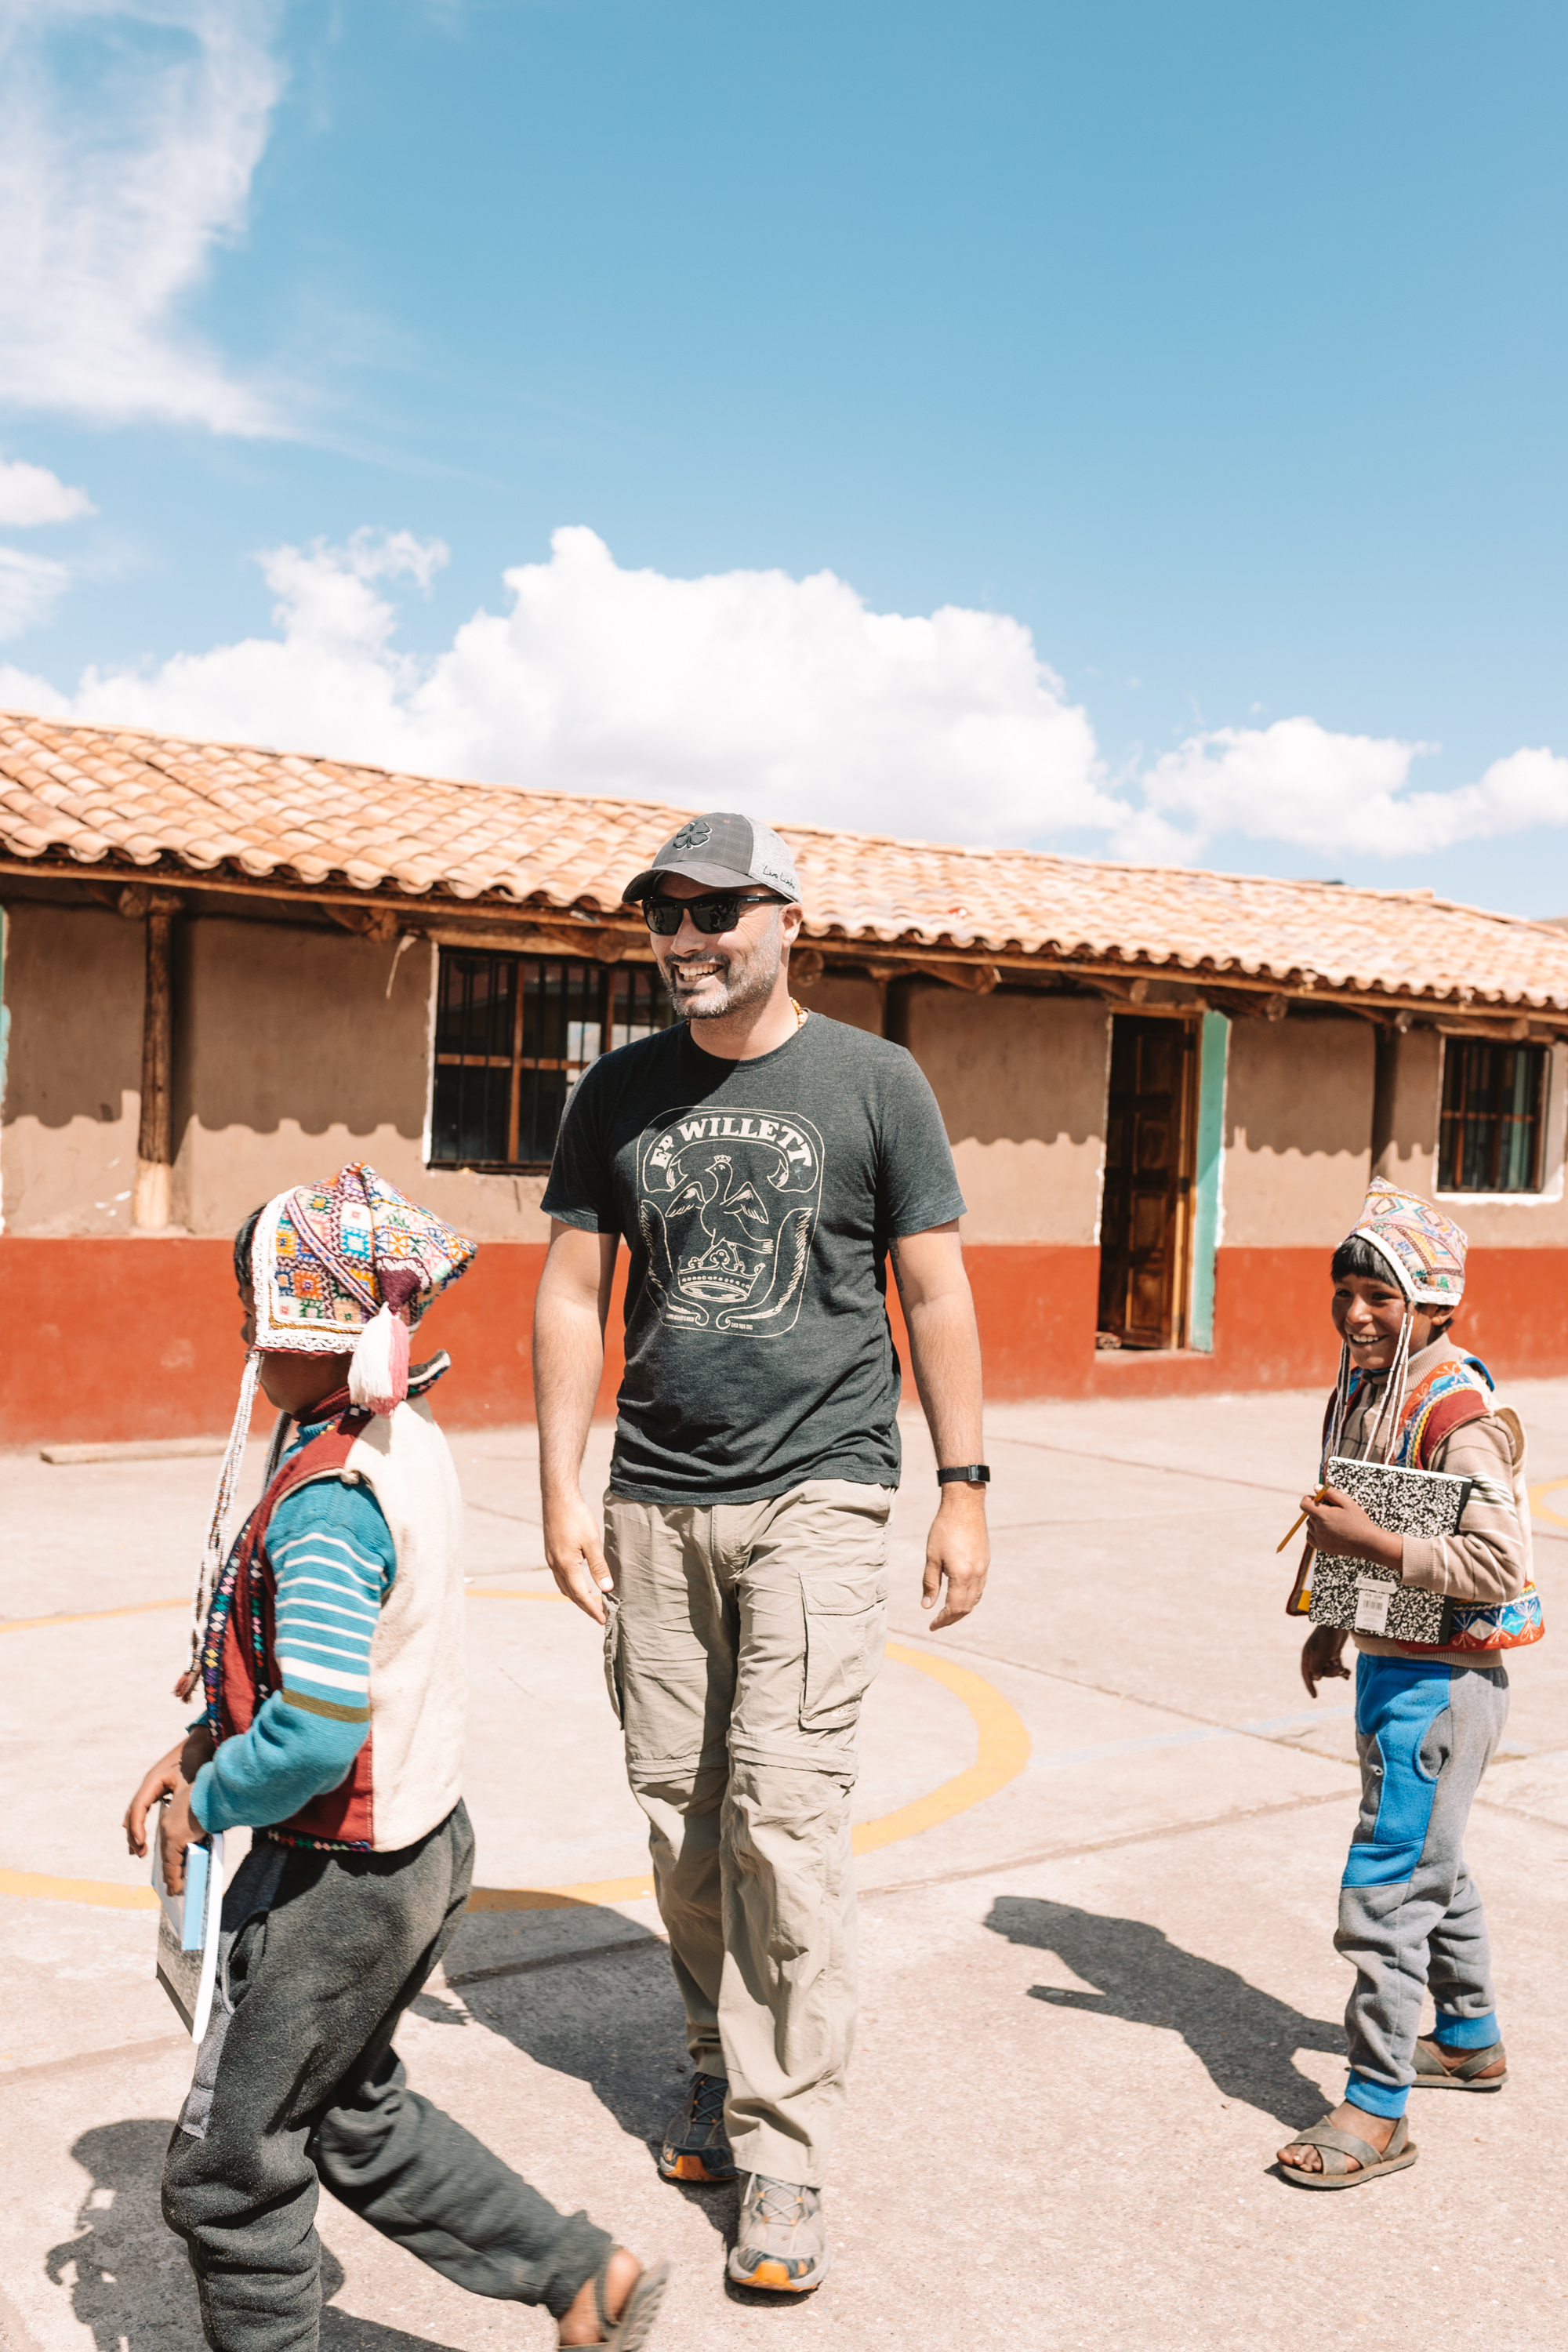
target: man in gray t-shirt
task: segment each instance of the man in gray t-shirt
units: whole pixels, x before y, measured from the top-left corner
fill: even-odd
[[[987,1565],[978,1338],[956,1227],[963,1207],[941,1116],[925,1077],[903,1048],[801,1010],[788,995],[787,954],[802,921],[798,884],[784,841],[744,817],[713,813],[685,824],[625,893],[641,902],[681,1024],[597,1061],[578,1087],[563,1122],[543,1204],[553,1223],[533,1336],[546,1555],[560,1588],[606,1628],[606,1666],[634,1790],[649,1820],[655,1885],[686,2010],[694,2084],[666,2137],[659,2168],[670,2179],[716,2182],[747,2175],[730,2275],[741,2284],[799,2293],[818,2284],[829,2262],[820,2192],[852,2039],[856,2007],[850,1814],[859,1706],[882,1655],[887,1598],[887,1521],[899,1475],[899,1369],[884,1301],[890,1256],[942,1480],[923,1580],[933,1628],[957,1622],[980,1600]],[[617,1246],[628,1244],[626,1358],[603,1538],[579,1488]]]

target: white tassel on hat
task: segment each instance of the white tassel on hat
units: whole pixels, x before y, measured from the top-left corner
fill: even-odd
[[[416,1267],[396,1265],[377,1270],[384,1304],[363,1328],[353,1351],[349,1378],[350,1397],[356,1406],[379,1415],[389,1415],[406,1399],[410,1360],[410,1328],[405,1311],[422,1286],[423,1275]]]
[[[362,1332],[353,1352],[349,1376],[349,1392],[353,1404],[378,1415],[389,1415],[406,1396],[410,1352],[409,1328],[401,1317],[384,1304]]]

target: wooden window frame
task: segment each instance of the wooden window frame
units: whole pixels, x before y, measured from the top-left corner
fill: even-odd
[[[1545,1191],[1547,1132],[1551,1103],[1552,1063],[1551,1048],[1543,1044],[1457,1036],[1445,1037],[1439,1106],[1435,1191],[1441,1196],[1461,1200],[1525,1201],[1541,1196]],[[1515,1115],[1507,1111],[1469,1111],[1468,1059],[1474,1052],[1531,1055],[1535,1073],[1532,1100],[1525,1118],[1530,1138],[1531,1162],[1527,1182],[1508,1188],[1499,1181]],[[1484,1122],[1493,1127],[1489,1145],[1486,1181],[1479,1185],[1462,1181],[1469,1127]]]
[[[510,950],[489,944],[468,947],[444,941],[438,945],[431,1055],[431,1107],[427,1166],[445,1170],[511,1175],[547,1173],[551,1156],[522,1158],[521,1152],[524,1082],[528,1073],[562,1072],[571,1074],[573,1083],[612,1046],[617,981],[650,978],[658,988],[657,970],[641,964],[601,964],[594,960]],[[442,986],[449,958],[481,956],[514,967],[510,1050],[503,1054],[441,1051],[439,1046]],[[447,1159],[436,1156],[436,1099],[440,1070],[459,1067],[510,1072],[506,1129],[506,1158],[489,1159],[468,1155]],[[576,1058],[523,1054],[529,974],[552,968],[587,978],[598,985],[584,1003],[586,1022],[588,1002],[595,1003],[601,1045],[597,1055]]]

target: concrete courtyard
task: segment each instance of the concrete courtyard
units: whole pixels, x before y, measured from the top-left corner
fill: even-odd
[[[1338,2198],[1304,2194],[1271,2169],[1275,2148],[1340,2095],[1346,1971],[1331,1941],[1356,1784],[1348,1685],[1306,1699],[1283,1607],[1296,1553],[1274,1554],[1314,1465],[1320,1396],[999,1408],[989,1417],[995,1569],[984,1610],[948,1637],[923,1633],[918,1576],[934,1488],[923,1428],[906,1415],[907,1473],[896,1520],[892,1652],[866,1711],[860,1792],[863,2004],[847,2124],[828,2203],[837,2263],[818,2296],[785,2305],[726,2289],[721,2267],[734,2195],[661,2186],[650,2146],[682,2088],[680,2022],[591,1625],[556,1596],[542,1566],[531,1430],[458,1439],[469,1512],[473,1701],[468,1795],[480,1840],[477,1905],[401,2038],[413,2079],[565,2207],[585,2206],[627,2243],[678,2263],[657,2346],[981,2347],[1262,2352],[1349,2344],[1400,2352],[1546,2352],[1568,2328],[1557,2131],[1568,2083],[1559,2030],[1568,1983],[1568,1381],[1514,1388],[1531,1433],[1537,1562],[1550,1638],[1515,1664],[1510,1738],[1475,1811],[1468,1852],[1489,1903],[1513,2079],[1500,2098],[1413,2099],[1415,2167]],[[10,1801],[0,1845],[0,2163],[5,2220],[0,2326],[19,2352],[195,2352],[202,2338],[184,2256],[158,2217],[161,2156],[190,2074],[191,2051],[153,1977],[153,1897],[117,1827],[135,1780],[177,1733],[184,1611],[216,1465],[165,1459],[64,1466],[15,1454],[0,1461],[0,1729]],[[328,2352],[495,2352],[553,2340],[543,2315],[463,2295],[322,2200]],[[601,1487],[609,1433],[596,1432],[584,1486]]]

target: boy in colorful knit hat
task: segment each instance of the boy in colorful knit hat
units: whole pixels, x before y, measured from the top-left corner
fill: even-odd
[[[386,2237],[475,2294],[548,2306],[563,2345],[642,2346],[666,2284],[580,2213],[563,2217],[468,2132],[409,2088],[392,2044],[398,2021],[447,1948],[470,1889],[475,1843],[459,1790],[466,1701],[459,1489],[449,1450],[424,1400],[447,1359],[409,1367],[409,1325],[472,1261],[474,1246],[360,1164],[328,1183],[283,1193],[247,1221],[235,1244],[247,1365],[197,1591],[191,1664],[177,1692],[205,1687],[205,1715],[142,1781],[124,1820],[131,1851],[144,1853],[148,1808],[169,1796],[159,1834],[164,1885],[181,1891],[186,1845],[209,1832],[249,1826],[257,1833],[223,1905],[218,1993],[163,2169],[164,2218],[186,2243],[213,2352],[312,2352],[320,2336],[320,2247],[313,2222],[320,2183]],[[222,1532],[258,1383],[281,1414],[259,1503],[226,1558]]]
[[[1318,2189],[1357,2186],[1416,2160],[1404,2110],[1413,2087],[1492,2094],[1507,2082],[1481,1900],[1462,1857],[1468,1807],[1507,1723],[1509,1682],[1502,1652],[1539,1638],[1542,1622],[1532,1587],[1524,1436],[1517,1413],[1497,1402],[1487,1367],[1452,1342],[1447,1328],[1463,1294],[1467,1235],[1424,1199],[1386,1183],[1373,1183],[1356,1227],[1332,1255],[1332,1319],[1342,1339],[1341,1375],[1326,1418],[1323,1465],[1333,1455],[1446,1473],[1472,1482],[1455,1533],[1426,1538],[1383,1530],[1342,1491],[1327,1486],[1302,1499],[1310,1539],[1297,1595],[1314,1553],[1363,1558],[1397,1570],[1403,1583],[1448,1596],[1455,1605],[1438,1646],[1356,1632],[1355,1716],[1363,1797],[1342,1886],[1336,1948],[1358,1971],[1345,2015],[1351,2073],[1344,2103],[1278,2154],[1285,2177]],[[1300,1667],[1310,1696],[1323,1678],[1346,1677],[1343,1631],[1319,1625],[1306,1640]],[[1426,1990],[1436,2001],[1435,2027],[1417,2032]]]

